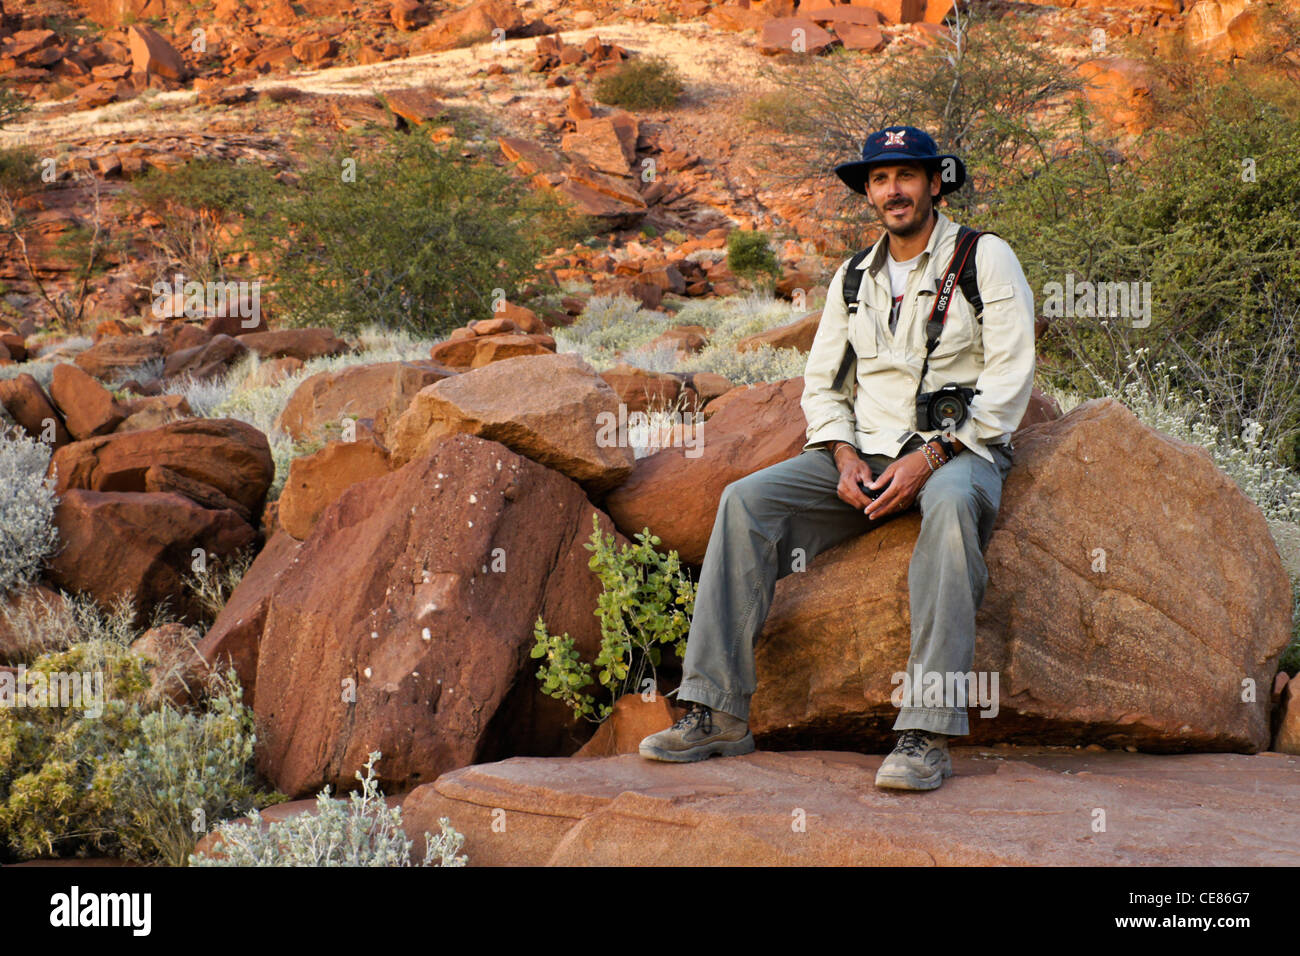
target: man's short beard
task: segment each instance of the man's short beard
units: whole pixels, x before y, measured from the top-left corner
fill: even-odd
[[[892,235],[896,235],[901,239],[905,239],[920,232],[925,226],[928,219],[934,218],[934,209],[935,197],[930,197],[930,208],[929,215],[920,217],[916,223],[904,231],[900,231],[890,228],[888,224],[888,208],[884,206],[882,210],[885,214],[881,216],[881,220],[885,227],[886,231]]]

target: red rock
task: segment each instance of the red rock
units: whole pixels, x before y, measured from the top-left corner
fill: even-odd
[[[251,523],[251,514],[249,509],[240,503],[230,498],[217,488],[201,482],[164,465],[153,464],[147,469],[144,476],[145,491],[153,493],[175,493],[187,498],[202,507],[214,510],[232,510],[243,520]]]
[[[800,403],[803,387],[802,377],[775,383],[736,388],[714,402],[716,409],[704,427],[702,446],[690,449],[683,446],[669,447],[638,460],[630,477],[607,496],[605,504],[615,523],[624,534],[633,535],[647,526],[662,539],[660,551],[677,550],[683,562],[701,564],[724,486],[755,471],[797,455],[806,441],[806,426]],[[682,494],[684,488],[692,489],[690,495]]]
[[[535,619],[541,616],[554,633],[569,632],[581,654],[592,654],[600,641],[592,609],[600,589],[581,542],[589,535],[594,513],[604,529],[612,528],[571,481],[490,441],[455,434],[396,472],[354,485],[327,509],[280,577],[268,602],[258,653],[255,710],[267,733],[258,765],[277,788],[291,795],[316,793],[324,783],[344,787],[372,749],[385,754],[378,773],[387,792],[428,781],[485,751],[509,753],[562,746],[575,723],[562,704],[541,695],[529,651]]]
[[[194,417],[192,410],[184,396],[179,394],[166,394],[139,398],[126,405],[127,417],[117,428],[116,432],[136,431],[154,428],[176,421]]]
[[[602,422],[618,419],[618,398],[612,389],[579,356],[568,354],[511,359],[442,380],[421,390],[390,432],[393,463],[400,465],[411,460],[448,435],[464,432],[502,443],[516,452],[568,476],[596,494],[617,485],[630,473],[634,459],[631,447],[616,444],[617,435],[607,435]]]
[[[145,473],[151,465],[162,465],[214,488],[258,515],[274,473],[267,437],[250,425],[231,419],[193,419],[146,430],[121,433],[75,442],[56,451],[50,465],[58,470],[56,490],[61,494],[73,489],[112,492],[145,492]]]
[[[28,354],[23,337],[11,332],[0,333],[0,346],[3,346],[12,360],[20,363],[28,360]]]
[[[51,397],[62,414],[68,430],[74,439],[80,440],[111,433],[127,416],[110,392],[85,372],[73,365],[61,363],[54,366],[51,388]]]
[[[1293,773],[1293,758],[1277,755],[1202,754],[1178,757],[1176,774],[1167,758],[1113,751],[1089,753],[1020,747],[998,749],[952,746],[954,776],[924,797],[875,788],[873,781],[884,755],[829,751],[760,752],[687,764],[664,764],[631,754],[598,759],[524,757],[456,769],[411,792],[402,803],[403,822],[416,862],[424,856],[424,832],[439,833],[438,818],[447,817],[466,838],[462,850],[474,866],[657,866],[667,859],[684,866],[1256,866],[1300,864],[1300,835],[1291,823],[1297,810],[1289,788],[1279,797],[1276,781]],[[1106,833],[1078,832],[1079,807],[1123,808],[1124,826],[1116,826],[1113,812]],[[1224,834],[1223,839],[1205,840],[1204,833]]]
[[[276,427],[297,439],[328,435],[335,438],[345,419],[354,421],[373,420],[376,432],[382,434],[390,422],[395,422],[419,390],[454,373],[432,362],[392,362],[347,367],[334,372],[321,372],[307,378],[296,388],[277,420]]]
[[[256,532],[233,511],[215,511],[200,507],[181,495],[87,491],[75,488],[62,492],[54,517],[62,549],[50,560],[50,582],[66,591],[83,591],[105,606],[124,593],[135,601],[137,621],[147,620],[152,609],[164,599],[182,620],[198,620],[203,612],[184,583],[192,568],[192,549],[200,548],[210,555],[228,556],[252,545]]]
[[[809,352],[820,321],[821,312],[817,311],[806,315],[792,323],[771,329],[743,338],[736,343],[736,352],[752,351],[765,344],[773,348],[795,348],[804,353]]]
[[[1282,693],[1280,709],[1280,719],[1271,749],[1277,752],[1296,755],[1300,753],[1300,681],[1291,680],[1286,685]]]
[[[1141,132],[1150,122],[1149,110],[1151,83],[1148,68],[1139,61],[1120,57],[1090,59],[1079,64],[1075,70],[1084,85],[1084,97],[1094,109],[1129,132]]]
[[[210,379],[226,374],[235,363],[248,354],[249,348],[240,340],[223,334],[214,337],[204,344],[179,350],[167,356],[164,366],[163,375],[168,378],[186,376],[198,380]]]
[[[29,374],[23,373],[12,379],[0,380],[0,404],[14,421],[32,438],[49,442],[57,449],[72,440],[61,417],[36,379]]]
[[[540,356],[555,353],[555,341],[549,334],[535,335],[512,333],[505,333],[452,339],[434,345],[429,352],[433,360],[453,369],[478,369],[497,361],[524,356]]]
[[[391,21],[399,30],[412,31],[428,25],[432,18],[432,14],[426,6],[418,0],[397,0],[392,5],[390,12]]]
[[[185,78],[187,71],[179,55],[173,47],[157,33],[148,27],[138,24],[132,24],[127,31],[133,63],[133,69],[136,74],[154,74],[174,80],[180,80]]]
[[[644,701],[639,693],[622,695],[613,705],[613,711],[599,726],[592,738],[574,754],[574,758],[595,758],[627,753],[638,753],[640,741],[647,736],[668,728],[685,712],[685,708],[674,708],[666,697],[656,693],[650,701]]]
[[[883,33],[878,28],[854,24],[843,23],[835,25],[835,31],[846,49],[870,52],[878,52],[886,46],[887,41]]]
[[[165,354],[169,357],[177,352],[205,345],[212,340],[213,334],[202,327],[185,322],[170,324],[162,330]]]
[[[90,348],[78,354],[74,360],[77,365],[92,376],[103,379],[121,371],[132,370],[164,357],[164,342],[159,335],[125,335],[107,337],[97,342]]]
[[[151,685],[146,698],[152,700],[164,699],[179,707],[199,701],[206,682],[211,674],[211,669],[197,651],[197,641],[202,635],[197,629],[173,622],[151,628],[131,643],[130,651],[146,662],[150,672]]]
[[[235,670],[244,693],[244,702],[251,707],[255,702],[259,643],[271,597],[276,590],[282,577],[294,565],[300,543],[281,529],[271,535],[265,547],[258,554],[198,646],[205,660],[223,673],[229,666]]]
[[[924,20],[928,0],[850,0],[851,6],[859,6],[872,8],[880,12],[887,21],[892,24],[899,24],[916,22]]]
[[[54,646],[64,638],[59,626],[50,626],[60,619],[56,616],[64,609],[64,600],[59,593],[37,584],[27,584],[0,596],[0,664],[26,663],[47,650],[54,648],[42,642],[42,636]],[[35,626],[27,628],[28,621]]]
[[[972,706],[969,741],[974,745],[1008,739],[1045,745],[1091,743],[1163,752],[1235,749],[1253,753],[1269,746],[1268,695],[1251,704],[1240,699],[1244,677],[1267,689],[1290,632],[1289,581],[1263,516],[1202,449],[1155,433],[1113,398],[1088,401],[1058,420],[1030,426],[1015,434],[1015,464],[1005,483],[986,558],[990,585],[978,612],[974,670],[999,675],[998,714],[985,718]],[[817,556],[804,571],[781,578],[756,649],[757,685],[749,720],[760,746],[815,745],[815,740],[884,747],[892,740],[894,674],[905,667],[911,640],[907,573],[921,519],[915,510]],[[1095,481],[1121,462],[1135,480],[1123,486]],[[1206,652],[1192,657],[1176,652],[1190,641]]]
[[[548,330],[546,325],[533,310],[502,299],[493,316],[510,320],[526,333],[535,334],[547,334]]]
[[[797,53],[820,54],[836,43],[836,37],[811,20],[798,17],[782,17],[766,20],[762,25],[759,52],[766,55],[786,53]]]
[[[652,405],[660,411],[672,407],[682,392],[682,380],[667,373],[656,373],[621,362],[612,368],[600,373],[600,377],[614,390],[620,402],[626,406],[628,412],[648,410]]]
[[[238,315],[213,316],[206,321],[205,329],[214,336],[222,334],[237,337],[257,332],[265,332],[269,331],[264,315],[259,311],[258,315],[245,317]]]
[[[387,452],[373,441],[359,440],[355,441],[331,441],[316,453],[296,458],[292,461],[283,491],[278,500],[277,518],[281,527],[298,540],[307,539],[321,513],[347,489],[358,482],[389,473],[390,465]]]
[[[349,350],[348,345],[334,336],[330,330],[325,328],[295,328],[275,331],[247,333],[240,337],[241,344],[258,353],[261,358],[266,359],[289,356],[305,361],[319,357],[343,354]]]
[[[509,0],[479,0],[469,6],[441,18],[417,33],[409,47],[412,54],[428,53],[489,40],[495,35],[508,37],[524,27],[524,18],[516,6]],[[504,32],[494,35],[495,29]]]

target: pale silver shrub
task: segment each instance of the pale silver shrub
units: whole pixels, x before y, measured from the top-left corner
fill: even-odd
[[[328,784],[317,796],[317,814],[301,813],[286,820],[270,822],[264,830],[258,810],[250,811],[247,825],[230,821],[218,825],[221,858],[190,854],[189,863],[195,866],[411,866],[412,842],[406,836],[401,824],[401,808],[388,806],[372,773],[381,753],[370,752],[365,774],[354,774],[362,783],[362,793],[352,793],[347,805],[330,798]],[[425,831],[426,851],[422,866],[464,866],[468,857],[458,854],[465,837],[453,829],[445,816],[439,820],[441,831],[437,837]]]
[[[47,444],[33,439],[18,427],[0,426],[0,597],[16,586],[32,581],[57,546],[58,533],[54,521],[56,500],[54,476],[45,477],[52,451]]]

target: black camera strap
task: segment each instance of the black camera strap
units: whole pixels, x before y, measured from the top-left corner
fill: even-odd
[[[955,250],[944,278],[941,283],[926,325],[927,343],[921,373],[917,383],[916,397],[919,401],[924,380],[928,370],[928,362],[930,355],[937,346],[944,328],[953,292],[957,287],[959,278],[966,268],[967,261],[973,253],[978,240],[984,233],[963,225],[959,229]],[[977,312],[982,314],[981,303],[971,303]]]

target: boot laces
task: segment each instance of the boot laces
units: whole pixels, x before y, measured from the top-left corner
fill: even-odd
[[[712,733],[713,727],[710,707],[693,701],[688,712],[673,725],[674,730],[685,730],[693,726],[701,726],[704,733]]]
[[[930,735],[918,729],[908,729],[902,732],[894,751],[907,755],[920,757],[928,748]]]

